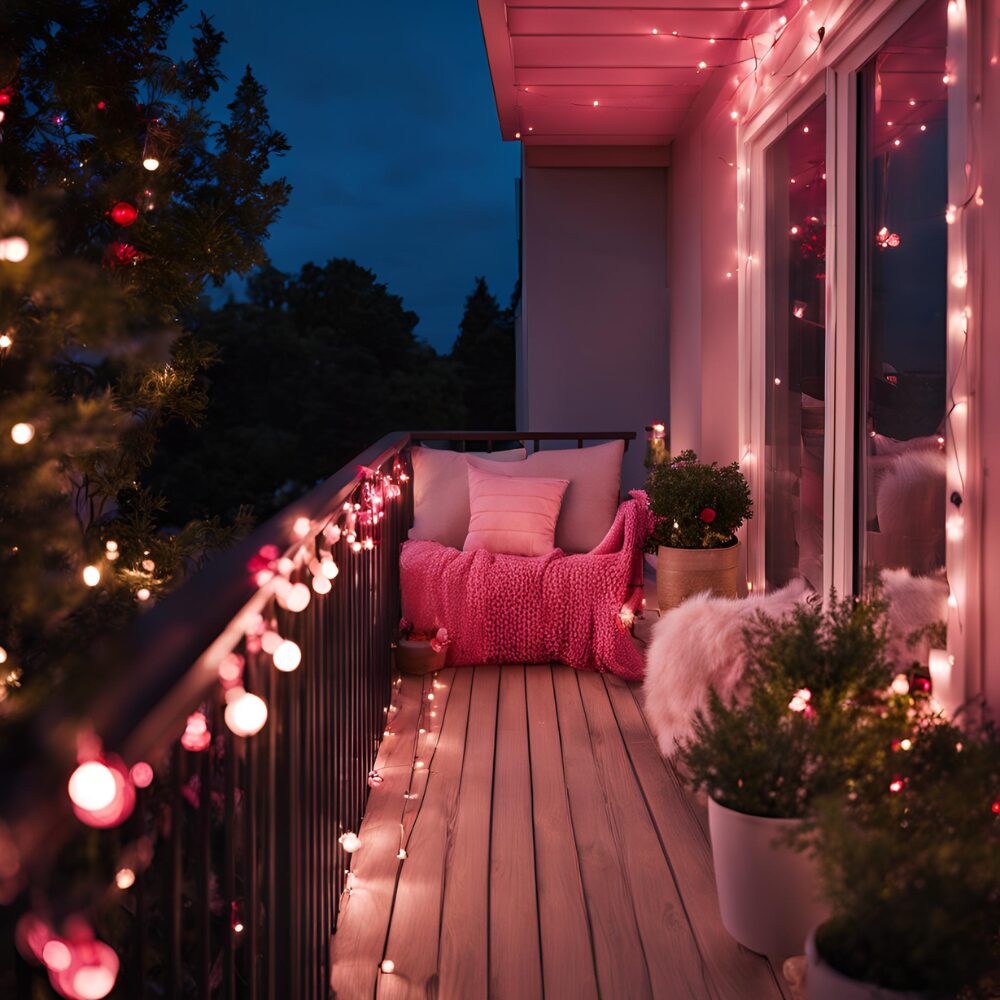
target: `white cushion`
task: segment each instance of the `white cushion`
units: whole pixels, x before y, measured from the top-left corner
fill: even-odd
[[[469,486],[471,515],[469,532],[463,547],[465,551],[486,550],[490,552],[532,557],[543,556],[553,551],[556,526],[564,494],[569,484],[566,479],[555,479],[494,475],[469,465]]]
[[[590,552],[602,541],[613,523],[620,499],[621,464],[624,451],[624,441],[619,440],[583,448],[538,451],[528,456],[525,461],[489,469],[478,455],[470,460],[471,465],[496,475],[560,479],[569,481],[556,529],[555,542],[557,547],[568,553]]]
[[[410,449],[413,468],[414,521],[408,535],[409,539],[434,541],[461,550],[469,530],[470,512],[468,474],[470,454],[441,449],[414,447]],[[482,459],[487,467],[500,463],[522,462],[526,456],[526,449],[520,448],[491,453],[478,453],[477,458]]]

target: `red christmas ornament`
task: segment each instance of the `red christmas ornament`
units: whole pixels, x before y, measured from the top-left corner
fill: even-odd
[[[118,225],[124,227],[131,226],[136,220],[138,216],[138,212],[136,208],[129,203],[122,201],[114,205],[110,213],[112,220]]]
[[[96,104],[98,110],[104,110],[106,107],[106,103],[102,100],[97,102],[97,106]]]
[[[997,815],[1000,815],[1000,796],[992,802],[991,808],[992,812]]]
[[[8,106],[12,100],[13,92],[11,87],[6,87],[0,90],[0,107]]]
[[[699,519],[707,524],[711,524],[717,518],[717,512],[712,507],[704,507],[699,514]]]

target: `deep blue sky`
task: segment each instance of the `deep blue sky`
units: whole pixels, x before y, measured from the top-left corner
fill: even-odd
[[[516,275],[514,180],[518,172],[518,147],[501,141],[475,0],[440,0],[419,4],[409,0],[285,0],[279,3],[256,0],[194,0],[177,23],[173,53],[188,54],[189,27],[203,8],[228,38],[223,60],[226,102],[248,62],[267,89],[272,123],[285,132],[293,149],[277,165],[293,186],[290,202],[273,231],[267,248],[277,268],[291,272],[307,261],[322,263],[332,257],[351,257],[370,269],[421,318],[417,333],[441,350],[450,346],[475,276],[483,273],[503,306],[507,304]]]

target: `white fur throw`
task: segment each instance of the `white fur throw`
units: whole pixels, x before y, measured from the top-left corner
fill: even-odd
[[[722,699],[728,701],[736,692],[746,667],[743,633],[760,611],[776,619],[784,617],[798,604],[807,601],[812,593],[800,578],[778,591],[737,600],[715,597],[708,593],[695,596],[663,615],[655,625],[647,653],[646,673],[643,688],[645,710],[663,755],[672,756],[676,741],[689,738],[696,710],[707,706],[709,688],[713,686]]]
[[[643,694],[646,714],[664,756],[673,756],[677,742],[690,737],[696,710],[707,707],[708,691],[712,686],[725,702],[737,694],[746,665],[743,632],[760,611],[778,620],[788,615],[796,605],[816,598],[800,578],[778,591],[734,601],[705,594],[695,596],[663,615],[654,626],[648,649]],[[921,627],[946,618],[947,585],[941,576],[913,577],[906,569],[882,571],[884,595],[888,602],[891,639],[888,657],[905,669],[914,661],[927,661],[926,641],[914,650],[906,649],[905,637]]]

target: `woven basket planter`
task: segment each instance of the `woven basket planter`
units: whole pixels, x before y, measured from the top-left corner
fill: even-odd
[[[716,596],[734,598],[738,596],[738,587],[741,547],[738,541],[724,548],[690,549],[659,546],[657,557],[657,590],[658,606],[661,613],[677,606],[689,597],[707,591]]]

